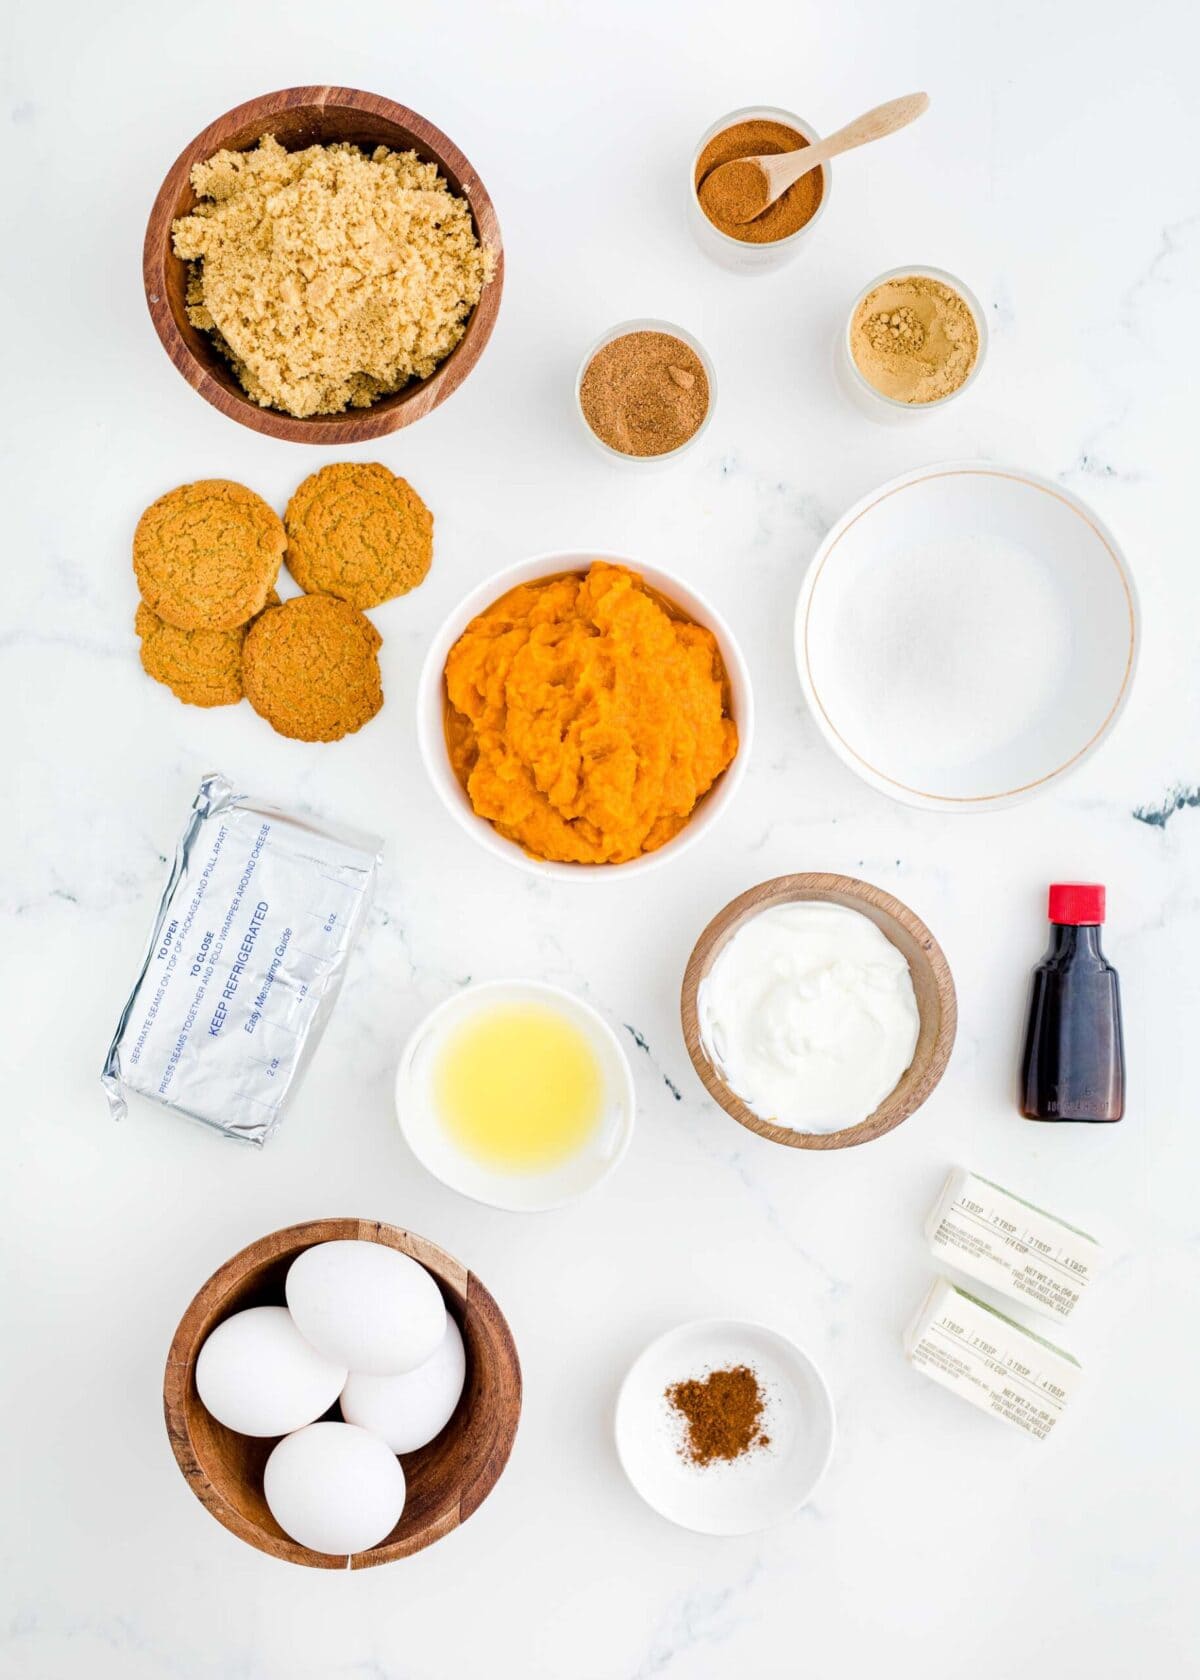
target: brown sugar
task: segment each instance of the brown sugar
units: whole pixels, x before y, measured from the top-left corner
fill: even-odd
[[[666,454],[682,446],[696,433],[707,415],[711,396],[707,373],[699,356],[682,340],[668,333],[639,330],[609,341],[590,359],[581,383],[580,401],[587,423],[603,443],[625,455],[644,458]]]
[[[755,186],[745,171],[734,172],[732,180],[708,179],[721,165],[752,156],[773,155],[802,148],[810,143],[801,133],[784,124],[764,119],[740,122],[714,136],[704,148],[696,164],[695,181],[699,202],[709,220],[723,233],[744,243],[771,243],[789,236],[810,221],[820,207],[824,188],[823,169],[817,168],[800,177],[774,204],[747,222],[739,218],[753,211]]]
[[[221,151],[192,169],[191,181],[199,203],[173,226],[175,254],[192,265],[187,294],[189,320],[211,334],[251,398],[300,418],[364,406],[416,379],[427,378],[457,345],[495,265],[493,255],[478,243],[468,202],[451,192],[433,164],[379,147],[369,154],[350,144],[315,145],[289,153],[269,134],[251,152]]]
[[[680,1450],[682,1456],[700,1466],[737,1459],[754,1449],[771,1445],[761,1426],[766,1401],[756,1373],[745,1364],[712,1372],[704,1378],[681,1381],[668,1387],[664,1396],[686,1424],[686,1436]]]

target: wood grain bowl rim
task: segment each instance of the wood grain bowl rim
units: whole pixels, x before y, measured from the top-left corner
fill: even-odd
[[[851,1147],[877,1139],[896,1128],[927,1100],[942,1078],[953,1048],[957,1029],[957,1000],[952,974],[941,947],[921,919],[898,898],[871,883],[836,873],[808,872],[776,877],[750,888],[730,901],[703,929],[689,957],[681,987],[681,1017],[685,1041],[692,1064],[710,1096],[735,1120],[761,1137],[789,1147],[822,1150]],[[755,914],[781,903],[813,901],[844,903],[867,914],[914,967],[908,952],[893,938],[887,923],[899,927],[914,945],[919,959],[929,970],[938,1016],[927,1036],[926,1008],[921,1006],[922,1028],[912,1063],[894,1089],[868,1117],[854,1126],[826,1134],[799,1132],[759,1117],[733,1092],[709,1060],[701,1045],[697,1005],[699,984],[732,934]]]
[[[504,251],[497,214],[480,175],[450,138],[420,114],[383,96],[345,87],[303,86],[284,89],[246,101],[216,118],[185,147],[167,173],[150,212],[143,247],[143,281],[147,305],[157,334],[174,367],[205,400],[226,416],[258,432],[286,440],[338,447],[384,436],[430,413],[466,380],[487,346],[499,311],[504,278]],[[182,332],[170,305],[166,275],[171,265],[184,266],[171,247],[171,229],[193,166],[222,148],[234,134],[258,125],[261,136],[281,114],[307,107],[358,113],[404,130],[415,139],[417,154],[437,164],[440,172],[458,180],[469,203],[479,241],[494,250],[495,270],[469,318],[461,341],[431,375],[379,400],[368,409],[302,418],[260,406],[239,388],[231,371],[227,386],[199,359]]]
[[[463,1524],[490,1494],[507,1465],[520,1421],[523,1376],[513,1335],[500,1307],[476,1275],[431,1240],[385,1222],[350,1218],[312,1220],[278,1230],[249,1244],[220,1266],[197,1291],[176,1328],[167,1357],[163,1386],[164,1419],[173,1454],[188,1485],[206,1510],[234,1535],[270,1556],[305,1566],[329,1569],[374,1567],[420,1551]],[[192,1441],[189,1411],[202,1403],[194,1393],[194,1372],[204,1327],[222,1321],[221,1306],[251,1272],[322,1242],[337,1240],[377,1241],[419,1260],[465,1311],[467,1304],[486,1322],[511,1389],[511,1405],[498,1415],[494,1449],[466,1476],[457,1503],[446,1516],[400,1541],[381,1544],[350,1556],[318,1553],[288,1538],[264,1532],[226,1499],[209,1478]]]

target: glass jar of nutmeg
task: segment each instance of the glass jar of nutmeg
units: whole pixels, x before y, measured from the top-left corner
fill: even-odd
[[[746,274],[776,269],[796,257],[824,212],[831,191],[832,173],[828,163],[800,178],[775,204],[748,223],[728,218],[715,183],[706,190],[706,183],[720,165],[745,157],[779,154],[809,145],[820,138],[815,128],[793,113],[774,107],[746,107],[728,113],[706,131],[692,155],[688,187],[691,224],[701,249],[724,267]]]
[[[575,386],[576,409],[593,444],[608,458],[649,466],[673,460],[694,444],[708,426],[716,399],[716,373],[705,347],[685,329],[666,321],[644,318],[620,323],[601,336],[585,354],[579,366]]]

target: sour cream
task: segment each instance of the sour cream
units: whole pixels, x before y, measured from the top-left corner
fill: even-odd
[[[747,921],[724,946],[698,990],[697,1008],[703,1049],[730,1087],[755,1115],[796,1131],[831,1133],[862,1122],[891,1093],[911,1063],[921,1025],[908,961],[867,916],[839,905],[820,902],[798,902],[768,908]]]

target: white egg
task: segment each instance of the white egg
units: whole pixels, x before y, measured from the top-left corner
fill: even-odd
[[[264,1470],[264,1492],[269,1509],[282,1530],[300,1544],[319,1552],[343,1556],[361,1552],[379,1543],[393,1530],[403,1511],[406,1493],[405,1475],[397,1458],[382,1440],[360,1428],[345,1423],[321,1421],[288,1436],[272,1450]]]
[[[449,1422],[465,1385],[466,1361],[462,1335],[456,1322],[448,1313],[443,1338],[433,1355],[414,1371],[386,1378],[351,1371],[341,1395],[341,1411],[346,1421],[369,1430],[384,1440],[394,1453],[410,1453],[430,1442]]]
[[[213,1417],[233,1431],[264,1438],[287,1434],[315,1421],[333,1404],[346,1380],[346,1366],[319,1353],[300,1333],[286,1307],[262,1306],[242,1310],[217,1325],[201,1347],[196,1364],[196,1386],[203,1404]]]
[[[383,1244],[343,1239],[316,1245],[300,1254],[288,1270],[285,1287],[288,1308],[301,1332],[322,1354],[350,1369],[372,1375],[388,1376],[412,1370],[430,1358],[443,1337],[447,1315],[441,1293],[430,1274],[413,1259]]]

